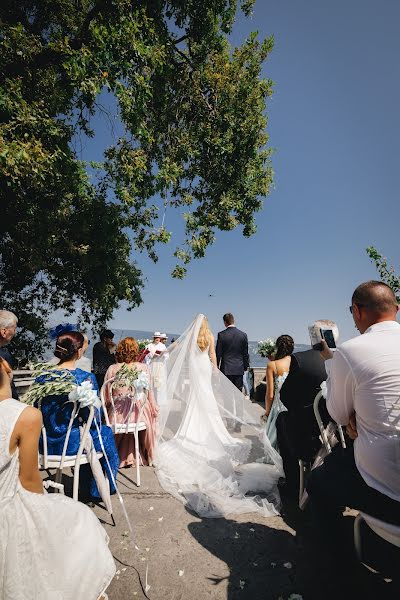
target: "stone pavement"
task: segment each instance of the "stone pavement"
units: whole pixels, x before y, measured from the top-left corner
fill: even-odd
[[[134,469],[122,469],[118,476],[119,487],[135,531],[139,551],[133,550],[127,535],[128,529],[117,496],[112,496],[116,526],[112,525],[110,518],[101,506],[95,506],[94,510],[103,523],[110,537],[110,547],[116,561],[118,571],[108,591],[109,600],[141,600],[145,598],[139,579],[145,584],[145,573],[148,566],[148,597],[153,600],[300,600],[300,596],[305,600],[375,598],[380,600],[400,597],[386,584],[362,567],[349,585],[338,572],[332,574],[323,560],[307,542],[303,535],[308,526],[307,516],[299,510],[293,502],[286,503],[281,517],[264,518],[254,513],[233,518],[202,519],[188,511],[181,503],[163,491],[152,467],[142,467],[142,485],[137,489]],[[350,532],[353,517],[349,517],[349,528]]]

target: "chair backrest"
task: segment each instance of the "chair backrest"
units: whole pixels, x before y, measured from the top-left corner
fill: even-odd
[[[79,403],[76,401],[70,401],[73,405],[64,442],[62,454],[60,456],[60,463],[59,468],[63,468],[73,423],[79,411]],[[89,414],[80,436],[80,444],[76,456],[79,457],[82,455],[94,416],[94,408],[92,405],[89,409]],[[43,452],[43,459],[44,467],[46,470],[48,463],[48,454],[47,433],[44,423],[42,426]],[[41,410],[41,400],[38,405],[39,410]]]
[[[400,547],[400,526],[393,525],[389,523],[380,520],[365,513],[361,513],[363,518],[371,529],[378,535],[395,546]]]
[[[313,405],[314,413],[317,422],[320,430],[322,440],[327,452],[331,452],[332,448],[329,442],[328,437],[320,413],[319,408],[319,404],[323,395],[322,389],[320,392],[318,392],[314,399]],[[342,429],[337,423],[336,425],[342,446],[344,448],[346,448],[346,445]]]
[[[105,417],[106,424],[111,427],[116,424],[115,419],[116,412],[113,394],[114,389],[112,385],[115,380],[115,376],[104,382],[100,392],[100,396]],[[142,396],[138,394],[135,388],[128,388],[131,393],[129,394],[131,401],[128,412],[123,424],[126,424],[127,431],[128,433],[128,427],[131,422],[131,417],[135,407],[138,402],[142,402],[141,403],[138,415],[136,422],[140,422],[144,408],[148,398],[148,391],[144,392]],[[108,388],[108,394],[111,404],[111,420],[105,400],[107,386]]]

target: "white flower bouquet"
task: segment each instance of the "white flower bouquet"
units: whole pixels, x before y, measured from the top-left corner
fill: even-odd
[[[148,345],[154,341],[151,339],[147,339],[143,338],[145,339],[138,339],[136,340],[139,346],[139,350],[144,350],[147,346]]]
[[[258,344],[257,349],[257,353],[261,356],[266,358],[267,357],[273,356],[276,352],[276,344],[274,339],[272,338],[267,338],[267,339],[259,341]]]

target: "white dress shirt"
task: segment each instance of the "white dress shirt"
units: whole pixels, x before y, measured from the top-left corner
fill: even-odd
[[[400,324],[394,321],[385,321],[373,325],[362,335],[344,343],[335,351],[333,359],[326,361],[327,378],[327,409],[334,420],[341,425],[347,425],[351,415],[355,413],[358,436],[354,443],[355,462],[360,473],[367,485],[400,502]]]

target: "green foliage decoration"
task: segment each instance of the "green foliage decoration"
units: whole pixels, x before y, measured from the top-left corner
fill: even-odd
[[[14,353],[26,360],[44,351],[46,322],[53,311],[61,308],[67,315],[79,311],[81,323],[101,328],[123,300],[130,310],[140,304],[144,277],[135,259],[141,251],[157,262],[160,244],[172,243],[176,262],[171,275],[182,279],[192,258],[202,258],[219,230],[230,231],[240,226],[245,237],[255,233],[254,215],[259,211],[272,183],[271,150],[267,145],[265,106],[272,91],[272,81],[261,78],[261,68],[273,47],[273,39],[259,40],[255,32],[240,46],[232,48],[227,40],[238,9],[249,15],[255,1],[217,0],[137,0],[3,0],[0,6],[0,190],[2,217],[0,225],[0,289],[3,307],[18,314],[22,331],[15,339]],[[106,150],[102,162],[87,164],[80,160],[76,148],[82,136],[92,136],[91,119],[100,112],[121,122],[123,131]],[[168,228],[168,214],[174,210],[184,218],[185,237],[175,240]],[[101,104],[105,96],[116,109],[113,114]]]
[[[48,396],[69,394],[75,388],[77,384],[75,377],[69,370],[57,368],[57,365],[53,365],[48,363],[38,363],[31,366],[33,376],[35,380],[28,390],[20,400],[27,404],[33,405],[42,401],[42,399]],[[39,377],[40,381],[36,380]]]

